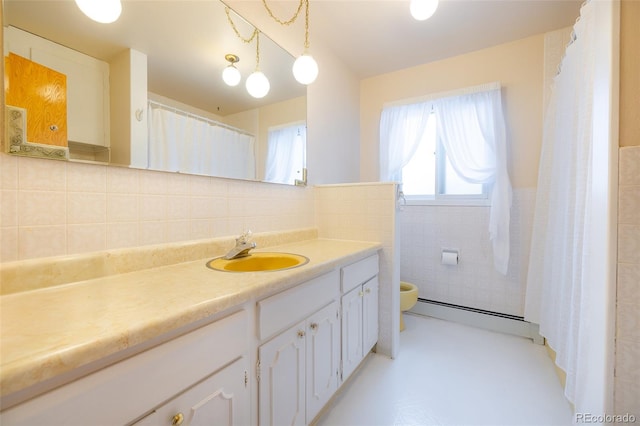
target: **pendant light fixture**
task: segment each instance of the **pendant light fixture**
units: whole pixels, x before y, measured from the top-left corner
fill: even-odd
[[[275,21],[284,26],[290,25],[295,22],[301,11],[303,6],[305,6],[305,31],[304,50],[302,55],[298,57],[294,63],[292,71],[296,80],[300,83],[306,85],[311,84],[317,78],[318,72],[318,65],[312,56],[308,53],[309,45],[309,0],[300,0],[298,7],[292,18],[286,21],[282,21],[275,16],[267,4],[266,0],[262,0],[263,3],[268,13]]]
[[[318,73],[318,66],[316,62],[308,52],[309,46],[309,0],[304,0],[305,6],[305,31],[304,50],[302,55],[295,60],[293,67],[293,73],[296,80],[300,83],[306,85],[310,84],[316,80]]]
[[[267,95],[270,89],[270,85],[269,81],[265,75],[259,69],[260,56],[259,51],[259,40],[260,36],[259,31],[256,37],[256,66],[255,70],[247,79],[245,85],[247,90],[249,94],[255,98],[262,98]]]
[[[121,14],[122,8],[121,0],[75,0],[76,4],[83,13],[91,19],[100,23],[111,23],[117,20]]]
[[[238,85],[241,79],[241,75],[239,70],[235,67],[235,63],[239,62],[239,56],[232,54],[226,54],[225,58],[230,64],[223,70],[222,77],[224,82],[228,85],[233,87]]]
[[[256,66],[255,71],[246,79],[245,86],[250,95],[256,98],[261,98],[267,95],[270,89],[270,84],[268,78],[259,69],[260,58],[259,37],[259,31],[255,26],[252,35],[248,38],[243,37],[239,32],[230,15],[230,9],[225,6],[225,11],[229,22],[236,35],[245,43],[249,43],[256,39]],[[230,62],[229,55],[224,58]]]
[[[410,10],[411,14],[415,19],[419,21],[423,21],[431,17],[435,12],[438,6],[439,2],[438,0],[411,0],[410,6]]]

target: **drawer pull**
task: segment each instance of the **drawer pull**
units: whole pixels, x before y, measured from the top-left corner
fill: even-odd
[[[305,331],[303,330],[299,330],[297,334],[299,338],[304,338],[305,334]]]
[[[184,420],[184,415],[181,413],[177,413],[179,414],[174,415],[172,419],[172,426],[178,426],[182,424]]]

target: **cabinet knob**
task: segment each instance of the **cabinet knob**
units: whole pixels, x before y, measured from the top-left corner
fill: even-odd
[[[303,330],[299,330],[297,334],[299,338],[303,338],[305,335],[305,331]]]
[[[49,129],[52,131],[56,131],[58,130],[58,126],[54,124],[53,124],[49,126]]]
[[[179,414],[174,415],[172,419],[172,426],[178,426],[182,424],[184,420],[184,415],[181,413],[177,413]]]
[[[365,291],[366,295],[367,294],[371,293],[371,289],[369,288],[368,287]]]
[[[318,324],[316,323],[312,323],[311,322],[310,327],[312,330],[316,330],[318,328]]]
[[[363,291],[360,291],[359,294],[360,297],[363,297],[364,295]]]

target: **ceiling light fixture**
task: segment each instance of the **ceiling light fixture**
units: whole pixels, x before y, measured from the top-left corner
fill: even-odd
[[[245,43],[249,43],[256,39],[256,66],[255,71],[246,79],[245,86],[250,95],[256,98],[261,98],[267,95],[270,89],[270,84],[268,78],[259,69],[260,58],[259,43],[259,31],[255,26],[252,35],[248,38],[243,37],[239,32],[230,16],[230,9],[226,6],[225,9],[228,21],[238,38],[239,38]],[[226,57],[227,60],[230,60]]]
[[[223,81],[228,85],[233,87],[238,85],[241,79],[241,75],[239,70],[235,67],[235,63],[239,62],[239,56],[232,54],[225,55],[225,60],[231,63],[223,69],[222,77]]]
[[[267,4],[266,0],[262,0],[263,3],[268,13],[275,21],[284,26],[291,25],[298,17],[302,9],[303,4],[305,7],[305,37],[303,54],[296,59],[293,66],[293,73],[295,78],[299,83],[307,85],[312,83],[317,78],[318,72],[318,65],[312,56],[308,53],[309,47],[309,0],[300,0],[298,7],[292,18],[286,21],[282,21],[275,16]]]
[[[293,66],[293,73],[296,80],[302,84],[307,85],[315,81],[318,75],[318,66],[316,62],[308,52],[309,46],[309,0],[304,0],[305,6],[305,37],[303,54],[296,59]]]
[[[112,23],[118,19],[122,10],[122,5],[120,0],[75,0],[76,4],[83,13],[91,19],[100,23]]]
[[[423,21],[431,17],[435,12],[438,6],[439,2],[438,0],[411,0],[410,6],[410,10],[411,14],[416,20]]]
[[[259,69],[260,56],[259,53],[259,31],[256,38],[256,66],[255,70],[247,79],[245,85],[247,90],[249,94],[255,98],[262,98],[267,95],[270,89],[270,85],[269,81],[265,75]]]

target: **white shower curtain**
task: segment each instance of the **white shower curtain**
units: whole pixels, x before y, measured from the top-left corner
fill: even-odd
[[[595,8],[595,0],[583,5],[580,18],[574,27],[574,40],[568,47],[561,64],[561,70],[554,80],[551,98],[545,118],[527,284],[525,308],[525,320],[540,324],[540,333],[556,352],[556,362],[567,374],[565,396],[574,403],[577,413],[585,409],[583,402],[590,391],[588,364],[585,360],[588,353],[603,342],[590,341],[589,322],[595,314],[591,311],[594,286],[606,283],[595,283],[589,273],[592,262],[603,261],[592,257],[592,182],[593,176],[594,120],[601,119],[594,115],[596,89],[596,60],[598,29]],[[596,143],[608,143],[601,140]]]

